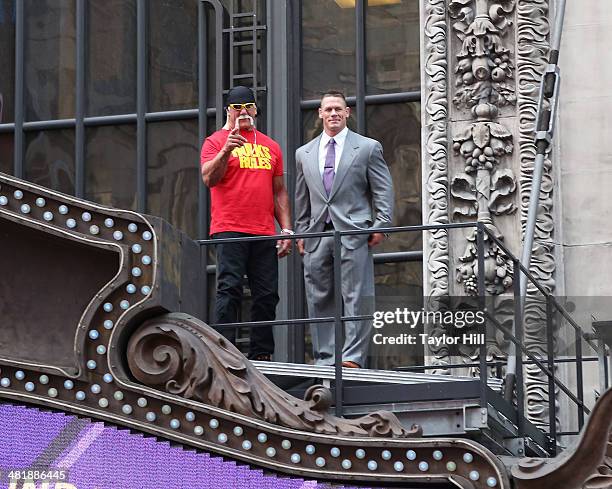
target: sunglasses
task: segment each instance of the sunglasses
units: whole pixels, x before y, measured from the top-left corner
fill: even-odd
[[[239,111],[243,109],[250,110],[256,108],[256,104],[254,103],[243,103],[245,104],[232,103],[227,106],[233,110]]]

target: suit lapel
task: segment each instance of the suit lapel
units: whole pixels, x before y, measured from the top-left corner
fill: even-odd
[[[329,198],[331,200],[342,183],[343,180],[347,174],[357,155],[359,147],[358,139],[354,137],[354,133],[349,130],[347,134],[342,153],[338,166],[338,170],[336,173]]]
[[[306,165],[304,165],[303,171],[309,175],[309,180],[313,182],[315,187],[324,199],[327,199],[327,195],[323,185],[322,177],[321,177],[319,169],[319,146],[322,135],[320,135],[311,142],[306,150],[307,154],[306,161]]]

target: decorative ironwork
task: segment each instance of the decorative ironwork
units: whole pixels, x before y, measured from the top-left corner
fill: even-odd
[[[182,397],[265,421],[272,424],[315,433],[349,436],[404,437],[421,436],[422,430],[417,425],[410,431],[405,430],[395,416],[388,412],[376,412],[360,418],[352,419],[337,418],[327,413],[331,403],[331,392],[322,386],[313,386],[307,391],[306,400],[295,399],[276,386],[264,376],[230,343],[220,334],[200,321],[185,315],[164,315],[146,322],[131,336],[128,348],[128,362],[133,376],[144,384]]]
[[[552,487],[556,489],[596,489],[612,487],[612,417],[610,413],[612,409],[612,390],[608,390],[597,402],[585,427],[578,444],[558,457],[551,459],[537,459],[529,458],[520,460],[511,470],[517,489],[536,489]]]

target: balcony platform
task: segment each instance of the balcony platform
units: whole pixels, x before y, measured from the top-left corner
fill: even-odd
[[[546,434],[526,419],[522,420],[524,427],[524,436],[519,437],[519,426],[516,410],[502,396],[502,380],[494,377],[489,378],[484,393],[487,406],[481,405],[481,382],[479,378],[472,377],[384,370],[343,368],[343,403],[344,415],[348,417],[359,416],[380,410],[392,411],[407,429],[416,424],[422,426],[424,437],[468,437],[483,444],[498,455],[549,457],[550,445]],[[303,398],[306,389],[315,384],[322,384],[334,390],[335,367],[273,362],[252,362],[255,366],[271,380],[295,397]]]

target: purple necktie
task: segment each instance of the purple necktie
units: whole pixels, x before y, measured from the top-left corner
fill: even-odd
[[[329,196],[331,192],[332,187],[335,174],[335,142],[332,137],[327,144],[327,150],[324,167],[323,176],[323,184],[327,194]]]

